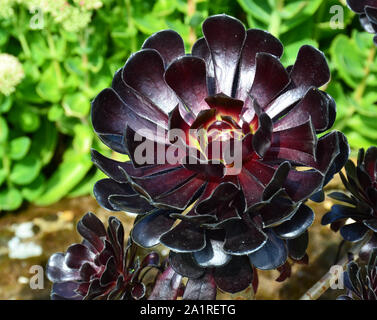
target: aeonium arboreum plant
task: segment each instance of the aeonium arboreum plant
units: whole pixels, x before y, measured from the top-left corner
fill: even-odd
[[[163,30],[148,38],[140,51],[136,52],[115,75],[111,88],[104,89],[92,103],[92,121],[95,131],[105,144],[114,150],[128,155],[131,161],[119,162],[108,159],[94,150],[92,156],[94,163],[111,178],[102,180],[94,186],[95,196],[101,205],[110,210],[134,212],[139,215],[132,232],[132,238],[139,245],[149,248],[161,243],[171,249],[170,263],[174,271],[193,280],[211,275],[219,288],[227,292],[235,292],[245,289],[253,280],[253,269],[274,269],[285,265],[288,256],[297,261],[304,259],[308,242],[307,228],[313,223],[314,213],[303,203],[310,197],[321,198],[322,189],[332,176],[341,169],[348,156],[348,145],[344,136],[339,132],[331,132],[317,139],[317,135],[331,128],[336,114],[335,101],[319,88],[330,80],[329,69],[323,54],[312,46],[304,46],[300,49],[295,64],[286,68],[279,61],[284,49],[280,41],[265,31],[254,29],[246,30],[240,21],[226,15],[216,15],[205,20],[202,27],[204,36],[195,43],[190,54],[185,54],[182,38],[173,30]]]
[[[338,300],[377,300],[377,249],[374,249],[370,254],[368,263],[364,268],[358,265],[356,262],[352,261],[347,265],[347,270],[344,275],[344,282],[347,290],[347,294],[338,297]]]
[[[377,35],[376,37],[377,31],[377,0],[347,0],[347,3],[351,10],[355,12],[359,15],[361,25],[368,33],[375,34],[375,36],[373,40],[375,45],[377,45]]]
[[[133,299],[138,300],[144,298],[146,291],[146,287],[143,282],[142,272],[147,268],[158,267],[159,263],[159,255],[153,251],[140,261],[136,253],[136,246],[130,241],[124,246],[124,231],[122,223],[115,217],[109,217],[107,231],[99,219],[92,213],[88,213],[78,222],[77,229],[83,239],[82,244],[72,244],[65,253],[56,253],[50,257],[47,266],[47,276],[53,283],[51,298],[59,300],[108,299]]]
[[[328,196],[345,204],[337,204],[333,205],[330,212],[323,216],[322,223],[323,225],[331,224],[331,228],[335,231],[340,230],[341,235],[345,240],[354,242],[363,239],[366,234],[369,230],[375,233],[377,232],[377,147],[372,146],[365,153],[364,149],[360,149],[358,155],[357,166],[350,160],[347,161],[345,168],[347,177],[340,171],[340,175],[346,190],[350,193],[336,192],[330,194]],[[350,218],[352,223],[345,224]]]

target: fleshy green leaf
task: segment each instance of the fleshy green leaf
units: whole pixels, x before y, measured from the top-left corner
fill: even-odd
[[[0,143],[5,142],[7,140],[9,132],[8,126],[6,120],[4,118],[0,117]]]
[[[57,103],[61,98],[61,91],[60,91],[57,79],[56,72],[52,63],[51,63],[48,68],[44,71],[41,77],[41,79],[37,87],[37,92],[41,98],[45,100],[53,103]]]
[[[37,154],[43,165],[48,164],[52,158],[54,154],[57,142],[58,136],[57,131],[55,127],[50,121],[44,120],[41,124],[39,129],[33,136],[32,150],[33,154]]]
[[[45,178],[41,173],[32,183],[22,188],[21,192],[24,198],[29,201],[31,202],[36,200],[37,198],[41,196],[44,191],[45,185],[44,186]]]
[[[41,169],[42,165],[41,160],[35,156],[29,154],[29,156],[19,161],[15,162],[10,175],[10,180],[14,183],[20,185],[26,185],[32,182],[38,175]]]
[[[0,191],[0,210],[7,211],[12,211],[18,209],[21,205],[23,201],[22,195],[21,194],[18,190],[13,188],[8,188],[10,189],[5,189]]]
[[[333,63],[340,76],[347,84],[353,88],[356,88],[362,80],[364,76],[365,64],[367,57],[365,52],[360,51],[355,42],[355,41],[342,34],[342,35],[337,36],[331,45],[330,51]]]
[[[25,136],[21,137],[19,137],[12,140],[10,143],[9,157],[14,160],[18,160],[22,159],[26,155],[30,148],[31,142],[30,138]]]
[[[84,95],[80,93],[75,93],[73,94],[69,94],[64,97],[63,102],[63,106],[66,112],[66,115],[71,116],[79,117],[80,118],[88,115],[90,108],[90,100]]]
[[[85,176],[91,167],[92,165],[89,155],[80,155],[82,156],[70,157],[59,166],[52,176],[47,182],[45,186],[45,190],[42,196],[35,200],[36,205],[46,206],[58,201],[67,195]],[[68,151],[70,154],[74,154],[74,152]]]

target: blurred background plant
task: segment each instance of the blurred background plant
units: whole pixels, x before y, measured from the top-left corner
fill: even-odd
[[[248,27],[265,29],[281,39],[285,47],[285,52],[282,60],[286,67],[293,63],[301,45],[310,44],[325,52],[332,71],[332,80],[327,90],[337,100],[338,110],[336,128],[346,133],[354,150],[377,144],[377,89],[377,66],[374,62],[375,52],[371,35],[363,32],[355,15],[345,7],[345,1],[327,0],[153,0],[1,0],[0,9],[0,211],[13,211],[28,201],[43,206],[50,205],[65,197],[75,197],[91,193],[94,182],[101,178],[101,173],[91,165],[89,150],[93,147],[105,154],[111,152],[94,137],[89,116],[90,102],[97,93],[110,85],[114,72],[123,65],[131,53],[139,50],[146,37],[159,30],[170,28],[175,30],[183,36],[187,52],[201,32],[201,24],[208,15],[224,13],[238,17]],[[332,28],[330,21],[340,8],[344,14],[344,28]],[[126,159],[118,154],[118,159]]]

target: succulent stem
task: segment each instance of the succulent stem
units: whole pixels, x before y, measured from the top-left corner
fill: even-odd
[[[64,87],[63,78],[61,69],[60,64],[57,58],[57,55],[55,43],[53,37],[51,33],[47,28],[46,30],[47,40],[52,60],[53,66],[55,70],[57,79],[58,86],[60,89]]]
[[[31,51],[25,36],[23,33],[21,33],[18,35],[18,39],[21,45],[23,51],[27,59],[31,57]]]
[[[135,26],[134,27],[134,22],[133,18],[131,1],[129,0],[125,0],[126,9],[128,22],[128,26],[129,30],[134,30]],[[131,38],[131,51],[133,52],[137,51],[137,48],[136,35],[133,35]]]
[[[189,0],[187,1],[188,11],[188,17],[191,19],[194,15],[196,11],[196,0]],[[191,26],[190,25],[189,38],[190,47],[192,47],[196,41],[197,40],[194,28]]]
[[[272,13],[271,19],[271,23],[268,31],[273,35],[276,37],[279,37],[280,32],[281,20],[281,11],[283,10],[284,6],[284,0],[278,0],[277,3],[276,8]]]

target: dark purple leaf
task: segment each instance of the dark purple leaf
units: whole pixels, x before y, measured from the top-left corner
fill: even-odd
[[[77,225],[77,229],[80,235],[85,239],[99,252],[103,249],[103,241],[100,239],[106,236],[106,231],[102,223],[93,213],[89,212],[81,219]]]
[[[157,32],[152,35],[148,38],[147,38],[142,46],[143,49],[153,49],[157,50],[163,59],[166,67],[172,63],[176,59],[185,54],[184,43],[181,37],[178,33],[173,30],[164,30]]]
[[[258,250],[248,255],[251,262],[256,268],[263,270],[270,270],[275,269],[285,263],[287,259],[288,254],[286,246],[283,240],[279,239],[272,231],[266,231],[268,238],[267,242]]]
[[[364,225],[366,226],[374,232],[377,232],[377,220],[375,217],[374,219],[364,220],[363,221]]]
[[[230,262],[223,266],[215,269],[214,274],[215,281],[219,289],[231,293],[236,293],[246,289],[250,285],[253,280],[253,270],[246,256],[233,256]]]
[[[308,45],[303,45],[300,49],[298,53],[297,59],[290,74],[290,76],[296,87],[300,87],[304,94],[311,86],[320,87],[328,82],[330,78],[330,71],[323,53],[317,49],[313,47]]]
[[[46,273],[49,280],[53,282],[62,282],[80,280],[80,274],[78,269],[72,269],[65,265],[65,257],[63,253],[54,253],[49,259],[47,265]]]
[[[235,184],[227,182],[220,184],[213,183],[208,184],[204,193],[203,200],[198,204],[196,208],[196,212],[200,214],[207,214],[212,213],[217,206],[228,203],[233,199],[234,199],[239,190]],[[204,196],[207,195],[207,197]]]
[[[214,239],[207,239],[206,246],[203,250],[192,253],[195,260],[200,266],[208,268],[214,267],[218,267],[228,263],[232,256],[224,252],[223,247],[223,241],[218,240]]]
[[[308,232],[306,231],[296,238],[287,240],[288,253],[291,258],[295,260],[300,260],[305,256],[309,241]]]
[[[224,177],[225,173],[225,167],[221,162],[216,160],[202,161],[201,160],[191,156],[187,156],[183,161],[183,166],[189,170],[203,174],[209,177],[213,177],[220,178]]]
[[[239,78],[237,85],[238,89],[236,93],[236,99],[246,100],[255,76],[256,64],[256,59],[257,53],[264,52],[269,53],[277,57],[281,56],[283,52],[283,47],[280,41],[267,32],[262,30],[254,29],[248,29],[246,35],[246,39],[244,45],[242,49],[241,57],[240,61]]]
[[[142,132],[148,135],[149,139],[155,139],[158,132],[164,133],[163,128],[151,120],[142,117],[135,113],[129,106],[124,103],[116,92],[113,89],[109,88],[102,91],[95,99],[92,104],[92,120],[93,126],[96,132],[102,134],[123,135],[127,125],[137,132]],[[167,118],[164,126],[167,126]]]
[[[75,290],[78,288],[78,282],[69,281],[68,282],[56,283],[53,284],[51,295],[52,300],[82,300],[82,296],[78,295]]]
[[[313,88],[308,91],[300,102],[282,118],[274,124],[274,131],[282,130],[297,126],[311,119],[312,122],[317,132],[320,132],[327,129],[329,121],[329,101],[317,88]]]
[[[342,236],[346,241],[355,242],[361,240],[365,235],[369,229],[364,225],[360,223],[355,222],[357,223],[353,223],[346,225],[344,225],[340,230],[340,232]]]
[[[258,118],[259,126],[256,132],[253,137],[252,141],[252,145],[254,150],[259,156],[259,157],[263,158],[265,154],[270,147],[272,142],[272,138],[276,135],[272,134],[273,126],[271,118],[265,113],[262,113]]]
[[[358,13],[363,13],[364,11],[364,7],[367,6],[376,6],[376,1],[374,0],[347,0],[347,3],[350,8],[354,11]]]
[[[167,114],[169,112],[177,105],[178,101],[173,91],[169,88],[164,80],[164,74],[165,70],[164,66],[164,62],[160,54],[156,50],[150,49],[144,49],[137,52],[130,57],[123,68],[122,77],[125,83],[152,101],[163,111]],[[129,103],[126,99],[125,103]]]
[[[224,222],[224,228],[226,232],[225,241],[223,247],[224,251],[229,254],[236,255],[244,255],[249,254],[258,250],[263,247],[267,240],[267,237],[265,233],[257,227],[256,228],[255,224],[245,216],[245,219],[240,219],[236,220],[234,219]]]
[[[297,171],[291,170],[288,175],[286,180],[284,186],[287,192],[291,199],[297,202],[302,200],[307,199],[319,190],[322,185],[323,177],[320,173],[312,170],[304,171]]]
[[[273,175],[267,185],[263,193],[263,199],[265,200],[269,199],[279,191],[283,186],[291,168],[291,164],[288,161],[281,163],[278,168],[274,170]]]
[[[267,164],[266,164],[259,160],[251,159],[250,161],[243,163],[243,168],[249,172],[252,175],[260,182],[264,185],[267,186],[270,182],[275,173],[275,168]]]
[[[372,146],[366,151],[364,163],[365,163],[364,166],[372,180],[375,181],[377,180],[377,147]]]
[[[147,200],[138,194],[134,195],[115,195],[117,194],[109,196],[108,200],[111,206],[118,211],[123,211],[136,214],[145,214],[152,211],[154,208]]]
[[[89,248],[88,249],[85,245],[79,244],[74,244],[69,247],[65,255],[65,261],[64,259],[65,264],[68,268],[77,269],[79,269],[83,263],[91,261],[93,261],[94,257],[95,256],[93,252],[91,252]]]
[[[217,289],[215,281],[212,274],[208,271],[202,278],[196,279],[189,279],[186,286],[182,300],[215,300],[216,298]]]
[[[284,239],[289,239],[296,238],[306,231],[310,227],[314,221],[314,212],[306,205],[302,204],[290,220],[284,222],[278,226],[274,228],[274,232],[280,237]]]
[[[344,202],[348,203],[352,205],[356,205],[356,204],[355,200],[350,197],[349,197],[345,194],[341,192],[333,192],[327,195],[329,196],[329,197],[338,201]]]
[[[143,190],[153,199],[169,193],[174,191],[184,184],[193,179],[194,179],[197,174],[185,168],[179,168],[163,174],[156,175],[143,178],[134,177],[132,180],[137,186]]]
[[[142,283],[137,283],[132,287],[131,292],[131,294],[133,298],[133,299],[138,300],[142,299],[145,295],[146,291],[145,285]]]
[[[246,202],[246,206],[247,210],[249,208],[256,203],[262,200],[262,196],[264,188],[263,184],[259,181],[248,171],[244,169],[243,169],[239,175],[238,176],[239,181],[242,188],[243,194],[245,198]]]
[[[205,20],[202,27],[204,36],[207,42],[211,55],[214,66],[216,81],[216,94],[221,92],[229,96],[232,94],[233,81],[236,74],[236,70],[245,38],[246,34],[244,27],[240,21],[232,17],[223,14],[221,15],[215,15]]]
[[[177,298],[179,289],[181,284],[182,276],[177,273],[170,267],[164,271],[158,278],[151,294],[147,300],[176,300]]]
[[[161,235],[168,231],[173,225],[175,220],[169,217],[170,211],[161,209],[153,212],[147,215],[136,222],[133,228],[131,235],[133,240],[139,245],[145,248],[149,248],[159,244]]]
[[[276,269],[280,272],[280,273],[279,277],[274,281],[280,282],[282,282],[284,281],[291,276],[291,266],[289,262],[286,262],[286,263]]]
[[[166,206],[179,210],[183,210],[198,197],[203,189],[205,182],[201,177],[195,177],[187,181],[174,190],[157,197],[154,200],[154,204],[157,205],[157,204]]]
[[[267,106],[270,101],[274,98],[288,85],[289,81],[289,76],[286,70],[277,57],[271,54],[267,53],[257,53],[256,58],[256,68],[254,81],[251,89],[250,94],[258,103],[263,109]]]
[[[190,56],[185,56],[176,60],[170,65],[166,71],[165,76],[166,83],[171,87],[186,106],[190,110],[196,115],[202,110],[208,109],[208,106],[204,99],[208,96],[208,93],[206,81],[206,64],[202,59]]]
[[[266,201],[257,205],[251,209],[251,214],[258,214],[262,221],[263,227],[266,228],[275,226],[280,223],[283,223],[289,219],[293,216],[297,209],[298,204],[294,202],[288,197],[286,192],[282,189],[272,197]]]
[[[317,144],[317,139],[314,127],[310,119],[305,122],[297,126],[286,129],[279,131],[273,133],[272,138],[271,147],[276,148],[282,148],[294,150],[297,150],[301,152],[306,153],[312,156],[315,156]]]
[[[322,219],[321,222],[322,225],[326,225],[343,219],[347,219],[350,218],[359,220],[362,219],[366,219],[365,215],[361,214],[354,208],[337,204],[336,204],[332,206],[331,211],[325,214]]]
[[[97,181],[93,188],[93,192],[96,199],[99,204],[106,209],[112,211],[120,211],[109,203],[109,197],[112,195],[120,195],[133,196],[140,197],[136,193],[128,183],[124,184],[123,183],[119,183],[111,179],[104,179]]]
[[[205,269],[200,267],[195,261],[193,258],[191,253],[179,253],[172,251],[170,251],[169,257],[169,261],[171,265],[171,266],[176,272],[185,277],[187,277],[191,279],[195,279],[199,278],[205,273]]]
[[[216,93],[215,75],[214,71],[214,67],[211,55],[206,41],[205,38],[200,38],[200,39],[196,41],[192,48],[192,55],[196,57],[202,58],[206,63],[207,77],[207,86],[210,97]]]
[[[160,239],[160,242],[172,250],[179,252],[190,252],[199,251],[203,249],[206,245],[205,234],[204,229],[185,221],[181,221],[178,225],[171,230],[162,235]]]
[[[105,286],[114,282],[117,278],[118,277],[118,273],[114,257],[111,257],[108,261],[106,265],[105,269],[100,279],[100,284],[101,286]]]

